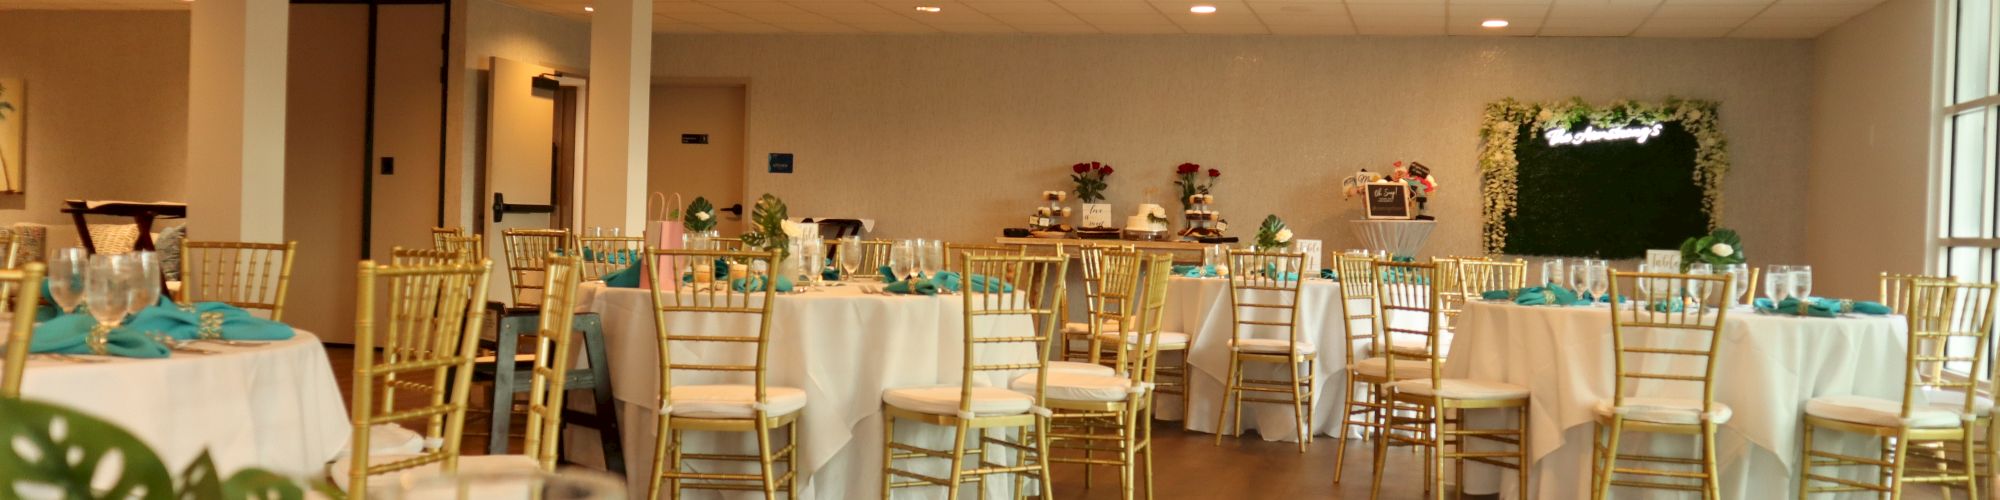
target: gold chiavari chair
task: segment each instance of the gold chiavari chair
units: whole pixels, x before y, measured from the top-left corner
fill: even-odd
[[[1347,338],[1344,354],[1347,368],[1344,372],[1345,399],[1342,408],[1338,441],[1341,452],[1336,455],[1335,484],[1339,484],[1344,473],[1346,445],[1353,427],[1366,428],[1366,435],[1378,437],[1388,426],[1377,418],[1390,412],[1406,410],[1383,397],[1386,385],[1394,381],[1429,377],[1427,368],[1414,363],[1404,363],[1391,375],[1387,358],[1392,352],[1373,352],[1373,346],[1382,344],[1381,337],[1394,332],[1384,331],[1380,308],[1380,299],[1373,259],[1366,255],[1336,255],[1336,264],[1347,311]],[[1401,349],[1393,352],[1405,355],[1422,356],[1422,352]],[[1354,323],[1358,318],[1367,320],[1366,328],[1355,328]]]
[[[1503,261],[1461,259],[1457,262],[1458,268],[1455,278],[1459,284],[1461,296],[1468,298],[1478,297],[1484,292],[1498,290],[1516,290],[1526,286],[1527,268],[1525,260]]]
[[[460,262],[461,254],[447,250],[429,249],[414,249],[397,246],[391,248],[391,265],[398,266],[434,266],[451,264]]]
[[[454,238],[462,237],[465,235],[461,227],[432,227],[430,231],[433,239],[433,249],[439,249],[446,248],[447,242]]]
[[[1947,355],[1912,348],[1906,352],[1903,391],[1899,401],[1855,395],[1820,396],[1806,402],[1799,483],[1801,497],[1815,492],[1874,491],[1892,500],[1901,500],[1908,484],[1964,485],[1968,498],[1978,498],[1978,476],[1963,464],[1975,463],[1975,422],[1984,418],[1990,426],[1990,400],[1962,396],[1976,393],[1981,381],[1973,377],[1929,377],[1934,365],[1963,362],[1974,368],[1985,367],[1988,337],[1994,325],[1996,296],[2000,296],[2000,285],[1958,283],[1925,279],[1910,279],[1903,288],[1908,328],[1906,345],[1945,344],[1954,339],[1970,339],[1970,355]],[[1815,433],[1826,431],[1859,434],[1882,440],[1881,457],[1860,457],[1814,449]],[[1960,455],[1934,469],[1910,470],[1913,448],[1921,448],[1930,443],[1947,444]],[[1884,469],[1875,481],[1863,482],[1851,477],[1835,477],[1814,473],[1814,467],[1871,466]],[[1956,401],[1924,403],[1926,389],[1962,395]],[[1834,486],[1812,486],[1816,482]]]
[[[1100,315],[1099,287],[1103,258],[1107,247],[1092,243],[1083,245],[1079,250],[1078,264],[1081,269],[1084,301],[1086,308],[1084,322],[1068,322],[1069,316],[1064,316],[1062,349],[1060,360],[1096,363],[1097,354],[1100,350],[1095,340],[1097,335],[1106,326],[1116,329],[1116,325],[1104,325],[1100,322],[1107,320]],[[1063,304],[1063,311],[1068,311],[1067,304]]]
[[[18,398],[29,354],[35,310],[40,300],[40,284],[45,272],[44,264],[31,262],[18,269],[0,269],[0,289],[10,292],[4,295],[11,304],[12,317],[9,322],[5,355],[4,373],[0,373],[0,398]]]
[[[221,302],[238,308],[264,310],[272,321],[282,321],[283,313],[297,242],[277,244],[209,241],[184,241],[180,273],[182,280],[179,302],[186,305],[201,302]]]
[[[856,273],[866,276],[876,276],[880,268],[889,264],[889,257],[893,242],[888,240],[863,240],[860,245],[863,259],[861,269]]]
[[[19,252],[20,239],[14,230],[0,230],[0,251],[5,251],[4,255],[0,255],[0,269],[14,269],[20,266]]]
[[[1728,275],[1686,275],[1611,271],[1608,277],[1608,294],[1612,304],[1611,327],[1613,344],[1614,398],[1596,403],[1593,445],[1593,499],[1607,498],[1613,486],[1698,492],[1708,499],[1719,499],[1715,435],[1734,415],[1730,407],[1714,400],[1715,369],[1727,307],[1733,300],[1733,283]],[[1697,438],[1697,458],[1677,457],[1620,452],[1622,435],[1632,432],[1689,435]],[[1698,386],[1700,398],[1660,396],[1671,391],[1665,387],[1683,387]],[[1657,301],[1627,300],[1628,286]],[[1679,466],[1671,468],[1621,467],[1621,462]],[[1620,474],[1646,479],[1617,479]]]
[[[1947,282],[1954,280],[1948,276],[1925,275],[1915,274],[1896,274],[1884,272],[1879,275],[1878,282],[1878,300],[1884,305],[1889,307],[1894,314],[1904,315],[1907,309],[1904,302],[1908,299],[1907,291],[1914,282],[1929,281]]]
[[[487,259],[482,235],[473,234],[461,236],[446,236],[434,241],[434,249],[448,251],[460,255],[460,259],[469,262]]]
[[[644,252],[645,248],[644,238],[636,236],[612,236],[606,237],[586,236],[577,238],[582,264],[582,277],[586,280],[594,280],[601,279],[606,275],[626,269],[633,265]]]
[[[576,256],[548,255],[543,287],[545,295],[533,338],[535,358],[531,363],[531,386],[528,398],[526,432],[524,439],[524,457],[533,460],[537,468],[545,472],[554,472],[563,420],[566,385],[572,358],[571,349],[577,291],[585,267]]]
[[[947,269],[954,268],[962,258],[969,255],[984,256],[1020,256],[1027,255],[1026,247],[1017,245],[954,243],[944,243],[945,251],[945,265]]]
[[[568,230],[556,229],[508,229],[503,232],[503,247],[505,252],[507,273],[512,293],[512,305],[517,308],[530,309],[540,305],[541,274],[547,266],[546,255],[568,252],[572,247],[573,240]]]
[[[370,477],[434,466],[448,473],[460,470],[459,452],[476,343],[485,312],[484,302],[491,263],[487,262],[424,266],[377,266],[373,261],[360,262],[354,362],[351,450],[356,450],[333,467],[335,483],[355,499],[366,498]],[[420,453],[403,456],[372,456],[368,452],[373,425],[414,422],[421,426],[427,442]],[[388,291],[382,331],[377,334],[377,284]],[[423,402],[414,407],[402,407],[396,394],[399,390],[424,394]]]
[[[1192,343],[1192,336],[1183,332],[1161,331],[1149,339],[1142,339],[1133,334],[1139,326],[1135,316],[1143,305],[1137,278],[1141,275],[1142,265],[1151,258],[1130,245],[1106,250],[1100,257],[1094,310],[1091,314],[1098,330],[1094,338],[1092,364],[1124,368],[1129,365],[1128,359],[1144,342],[1150,342],[1155,353],[1179,353],[1174,363],[1159,364],[1155,371],[1155,392],[1180,396],[1183,415],[1187,415],[1192,403],[1185,396],[1188,351]],[[1172,254],[1160,253],[1167,258],[1171,267]],[[1060,362],[1050,369],[1058,369]]]
[[[683,489],[762,491],[766,499],[775,498],[780,487],[796,499],[799,479],[797,420],[808,401],[803,389],[770,385],[767,380],[771,321],[774,309],[775,280],[745,278],[745,286],[733,287],[730,279],[716,279],[709,268],[718,258],[755,268],[757,263],[774,270],[777,253],[712,250],[649,250],[641,263],[655,285],[651,288],[660,359],[660,411],[647,498],[658,498],[663,491],[671,498],[679,498]],[[753,433],[756,444],[756,454],[689,452],[683,437],[689,431]],[[688,331],[669,320],[686,316],[741,318],[716,323],[739,325],[747,321],[750,334],[739,331]],[[685,462],[756,463],[757,473],[702,472]],[[692,372],[712,378],[701,383],[676,382],[675,372]],[[673,352],[696,350],[715,354],[678,362]],[[773,432],[785,428],[785,447],[775,449]],[[723,378],[750,378],[728,385]],[[782,475],[775,471],[778,462],[786,464]]]
[[[1438,268],[1433,264],[1375,261],[1371,273],[1376,283],[1382,316],[1396,315],[1399,321],[1382,323],[1385,336],[1399,333],[1424,338],[1426,352],[1416,357],[1394,351],[1385,356],[1388,373],[1399,373],[1413,363],[1426,372],[1421,377],[1390,382],[1384,386],[1384,399],[1393,403],[1376,418],[1385,423],[1383,436],[1376,441],[1373,458],[1374,476],[1369,498],[1375,498],[1379,493],[1387,450],[1393,440],[1425,448],[1427,489],[1436,500],[1445,498],[1443,464],[1451,460],[1462,478],[1464,460],[1518,470],[1518,498],[1528,498],[1528,476],[1531,466],[1526,445],[1529,441],[1529,391],[1524,387],[1502,382],[1443,378],[1441,290],[1434,286]],[[1464,414],[1467,410],[1518,410],[1518,428],[1473,429]],[[1514,446],[1513,451],[1468,451],[1469,438]],[[1395,416],[1393,410],[1403,410],[1402,405],[1411,405],[1408,418]],[[1413,324],[1415,318],[1422,318],[1421,327]]]
[[[1049,350],[1060,327],[1056,304],[1065,299],[1067,258],[1059,256],[975,256],[965,259],[958,270],[969,285],[963,291],[963,359],[960,383],[951,385],[889,389],[883,393],[884,438],[882,488],[884,499],[896,488],[920,486],[944,486],[947,498],[958,498],[964,483],[975,483],[982,492],[990,475],[1015,475],[1016,497],[1024,496],[1018,489],[1027,478],[1040,482],[1040,498],[1053,498],[1049,465],[1052,410],[1040,405],[1047,400]],[[898,420],[956,429],[950,449],[932,449],[895,441]],[[1018,374],[1030,371],[1037,382],[1023,390],[990,386],[985,377]],[[969,286],[973,276],[1018,276],[1014,290]],[[948,477],[937,477],[915,470],[913,461],[947,460]],[[1024,344],[1032,347],[1032,357],[1001,355]],[[1010,454],[987,451],[993,447],[1011,451],[1012,464],[997,463]],[[972,468],[964,467],[969,455],[975,461]],[[968,451],[969,438],[978,451]]]
[[[711,245],[716,249],[726,251],[745,251],[746,248],[741,238],[716,237],[710,239]],[[886,245],[882,251],[883,258],[882,263],[886,265],[888,252]]]
[[[1450,331],[1464,304],[1470,298],[1466,295],[1458,277],[1460,262],[1471,261],[1491,261],[1487,257],[1467,257],[1451,256],[1449,257],[1433,257],[1431,262],[1437,266],[1438,285],[1440,289],[1441,308],[1446,322],[1442,330]]]
[[[1132,301],[1124,317],[1133,325],[1131,349],[1121,350],[1117,360],[1118,372],[1106,374],[1081,374],[1050,371],[1046,387],[1046,406],[1054,410],[1050,462],[1084,464],[1085,488],[1089,488],[1092,465],[1119,465],[1123,498],[1134,498],[1138,483],[1134,477],[1143,471],[1146,481],[1146,498],[1153,498],[1151,459],[1153,451],[1151,443],[1153,392],[1158,364],[1159,345],[1168,281],[1172,274],[1173,256],[1165,253],[1142,255],[1130,252],[1110,252],[1106,257],[1105,295],[1119,295]],[[1009,385],[1016,391],[1031,392],[1039,379],[1034,375],[1023,375]],[[1131,259],[1131,273],[1121,272],[1119,260]],[[1054,453],[1065,451],[1081,452],[1070,456]],[[1098,452],[1111,457],[1099,459]]]
[[[1242,403],[1289,404],[1294,411],[1299,452],[1304,453],[1311,440],[1311,413],[1316,392],[1314,384],[1318,354],[1316,345],[1308,339],[1299,339],[1299,300],[1302,288],[1303,254],[1232,250],[1230,284],[1232,332],[1230,342],[1230,370],[1223,399],[1218,409],[1216,444],[1220,445],[1223,436],[1222,427],[1234,402],[1235,418],[1231,435],[1241,435]],[[1245,375],[1244,363],[1274,364],[1283,367],[1289,376],[1284,380],[1248,379]],[[1284,395],[1283,399],[1246,397],[1252,392]],[[1252,336],[1256,331],[1281,331],[1275,338]],[[1302,381],[1300,374],[1301,368],[1306,373]]]

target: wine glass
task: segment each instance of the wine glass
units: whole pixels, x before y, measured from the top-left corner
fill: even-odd
[[[117,327],[129,312],[133,291],[129,286],[128,275],[135,274],[133,260],[130,255],[112,255],[98,254],[89,259],[83,287],[89,313],[104,327]]]
[[[140,251],[129,254],[133,261],[130,272],[125,278],[127,285],[133,292],[132,299],[128,309],[130,313],[135,314],[157,304],[160,298],[161,272],[160,263],[157,253],[150,251]]]
[[[1791,294],[1791,287],[1790,282],[1792,265],[1769,265],[1764,273],[1764,294],[1771,301],[1773,306],[1776,306]]]
[[[1587,274],[1589,288],[1593,297],[1602,300],[1608,289],[1609,284],[1608,280],[1609,264],[1606,260],[1599,259],[1589,262]]]
[[[924,276],[928,278],[935,278],[938,272],[943,270],[946,252],[943,241],[937,240],[917,240],[916,247],[919,253],[917,263]]]
[[[855,274],[860,271],[865,251],[858,236],[843,237],[838,249],[839,264],[844,278],[851,281],[859,279]]]
[[[823,242],[817,239],[806,239],[801,243],[804,268],[807,275],[807,281],[816,285],[821,279],[825,269],[824,246]]]
[[[1811,266],[1807,265],[1792,266],[1790,277],[1789,290],[1792,296],[1798,298],[1802,301],[1811,299],[1812,281],[1812,273]]]
[[[1570,289],[1580,294],[1588,290],[1590,277],[1591,263],[1588,259],[1583,259],[1568,268],[1567,279],[1567,284]]]
[[[900,240],[892,245],[889,258],[889,264],[892,274],[899,280],[913,279],[919,265],[915,262],[918,258],[917,243],[910,240]]]
[[[1751,271],[1747,264],[1729,264],[1724,266],[1724,272],[1730,276],[1734,294],[1727,298],[1732,306],[1742,303],[1752,292],[1748,290]]]
[[[1675,280],[1684,283],[1687,298],[1694,304],[1707,303],[1706,293],[1713,291],[1707,285],[1707,281],[1691,280]],[[1689,264],[1687,274],[1699,276],[1707,276],[1715,274],[1712,264],[1702,263]]]
[[[83,247],[67,247],[55,251],[48,259],[48,287],[51,298],[61,309],[64,314],[73,313],[83,298],[85,274],[89,256]]]
[[[1544,286],[1554,284],[1559,284],[1563,282],[1564,268],[1564,263],[1562,259],[1558,258],[1552,258],[1544,261],[1541,268],[1543,280],[1541,282]]]

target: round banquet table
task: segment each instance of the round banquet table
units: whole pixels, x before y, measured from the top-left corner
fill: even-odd
[[[217,353],[204,355],[175,352],[166,359],[140,359],[92,356],[78,357],[106,361],[92,363],[31,359],[24,373],[22,397],[58,404],[108,420],[147,442],[176,476],[206,449],[223,474],[253,466],[296,477],[318,477],[348,442],[351,430],[349,415],[320,339],[308,332],[296,329],[292,339],[241,347],[203,343],[194,347]]]
[[[1171,395],[1161,395],[1154,410],[1157,417],[1169,420],[1185,420],[1189,429],[1205,432],[1217,432],[1216,413],[1221,404],[1229,367],[1229,341],[1234,333],[1229,282],[1224,278],[1175,277],[1170,280],[1163,329],[1192,335],[1189,357],[1192,391],[1191,416],[1182,416],[1179,401]],[[1337,281],[1308,277],[1301,286],[1297,339],[1317,345],[1320,353],[1315,371],[1317,395],[1310,415],[1314,434],[1333,436],[1340,424],[1339,414],[1347,388],[1338,386],[1346,366],[1340,349],[1347,347],[1346,309]],[[1243,405],[1245,432],[1256,430],[1265,440],[1297,442],[1294,414],[1287,405],[1247,403]],[[1248,364],[1250,378],[1284,377],[1284,369],[1273,364]],[[1263,308],[1246,308],[1247,320],[1284,320],[1282,312]],[[1284,334],[1282,329],[1255,326],[1244,331],[1247,337],[1280,339]],[[1257,291],[1275,297],[1277,292]],[[1275,302],[1276,298],[1257,299]]]
[[[767,384],[801,388],[809,400],[799,420],[801,498],[880,498],[882,437],[881,394],[888,388],[959,384],[963,367],[964,295],[885,295],[864,293],[864,284],[849,283],[798,294],[779,294],[771,320]],[[626,461],[628,486],[634,497],[643,496],[649,483],[659,407],[659,354],[650,291],[585,284],[578,297],[602,317]],[[667,319],[673,331],[709,335],[755,335],[749,320],[730,323],[710,314],[669,313]],[[680,362],[716,355],[710,362],[747,362],[747,351],[724,351],[741,347],[712,343],[676,342],[673,354]],[[693,433],[685,437],[693,449],[754,452],[754,441],[749,433]],[[952,429],[905,422],[898,425],[898,440],[942,448],[951,441]],[[1033,358],[1034,349],[1026,344],[995,344],[996,348],[982,352],[981,364]],[[980,334],[1031,329],[1026,317],[982,317],[976,328]],[[586,465],[602,456],[596,439],[566,435],[563,446]],[[675,384],[748,383],[746,379],[717,379],[713,373],[676,371]],[[941,496],[942,488],[898,489],[897,497]],[[982,373],[980,382],[1003,387],[1011,374]],[[716,492],[687,490],[687,497],[714,498]],[[1011,487],[1012,481],[990,481],[993,493]]]
[[[1901,399],[1907,323],[1899,316],[1816,318],[1763,315],[1739,306],[1726,314],[1715,364],[1715,400],[1730,406],[1734,416],[1717,431],[1717,449],[1722,497],[1733,499],[1788,498],[1795,495],[1801,421],[1806,401],[1817,396],[1848,394]],[[1445,377],[1500,381],[1526,386],[1531,390],[1531,457],[1535,462],[1531,484],[1536,499],[1586,498],[1590,490],[1593,409],[1599,400],[1612,398],[1614,373],[1609,306],[1553,307],[1470,301],[1459,318],[1450,357],[1443,369]],[[1514,496],[1514,472],[1468,462],[1466,484],[1467,493],[1502,493],[1503,499]],[[1693,438],[1627,433],[1625,442],[1638,441],[1646,453],[1693,457]],[[1701,398],[1698,383],[1657,384],[1647,380],[1636,389],[1660,397]],[[1820,447],[1866,456],[1871,449],[1865,439],[1820,439]],[[1699,365],[1665,367],[1653,365],[1661,356],[1635,356],[1627,360],[1645,360],[1644,371],[1698,373]],[[1619,489],[1618,498],[1682,498],[1685,493]],[[1670,334],[1663,338],[1686,340],[1670,348],[1704,349],[1696,335]],[[1488,411],[1484,416],[1468,416],[1481,426],[1512,425]],[[1648,339],[1645,331],[1628,332],[1627,340]]]

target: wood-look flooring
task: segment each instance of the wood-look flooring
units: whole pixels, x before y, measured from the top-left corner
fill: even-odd
[[[1173,422],[1158,422],[1154,434],[1157,499],[1323,499],[1356,500],[1367,499],[1370,483],[1370,449],[1362,441],[1349,442],[1348,468],[1344,482],[1336,487],[1332,482],[1337,440],[1329,437],[1317,438],[1306,453],[1299,453],[1294,443],[1264,441],[1254,434],[1227,438],[1217,447],[1211,434],[1183,431]],[[1091,488],[1085,489],[1080,465],[1058,465],[1055,470],[1055,500],[1120,499],[1117,469],[1099,466]],[[1391,450],[1379,499],[1424,499],[1421,456],[1406,449]],[[352,349],[345,346],[326,346],[343,394],[351,405]],[[466,454],[484,453],[483,439],[467,439]],[[632,464],[634,470],[645,470],[647,464]]]

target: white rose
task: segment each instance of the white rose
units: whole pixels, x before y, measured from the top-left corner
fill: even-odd
[[[1728,257],[1734,254],[1735,250],[1729,245],[1725,243],[1716,243],[1709,248],[1709,251],[1713,254],[1719,257]]]
[[[711,216],[709,212],[704,211],[702,212],[696,212],[695,216],[698,220],[705,221],[710,220]]]
[[[1537,118],[1540,121],[1544,121],[1544,122],[1552,120],[1553,116],[1552,110],[1544,109],[1538,113]]]
[[[1700,119],[1704,115],[1702,111],[1698,109],[1692,110],[1687,113],[1687,118],[1691,120],[1696,120]]]
[[[803,231],[803,226],[798,223],[790,221],[782,221],[781,226],[784,233],[789,237],[796,237],[801,235]]]
[[[1280,243],[1287,243],[1291,241],[1293,237],[1293,232],[1289,229],[1280,229],[1275,235],[1275,240]]]

